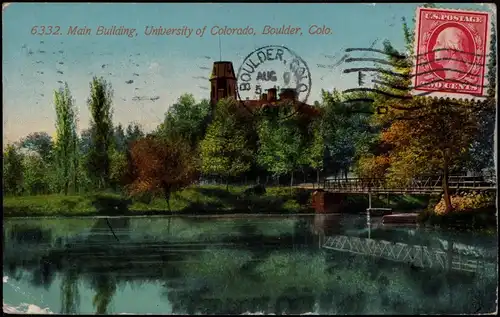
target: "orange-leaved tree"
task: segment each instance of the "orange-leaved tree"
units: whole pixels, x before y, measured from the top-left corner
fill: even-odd
[[[172,192],[176,191],[193,183],[198,178],[198,156],[195,149],[192,148],[188,142],[182,139],[167,139],[149,136],[148,137],[138,140],[131,144],[129,157],[129,168],[133,170],[131,184],[128,185],[129,192],[133,195],[149,192],[151,193],[162,192],[167,202],[169,211],[170,211],[170,200]]]
[[[375,178],[382,179],[386,177],[386,172],[390,165],[389,157],[386,155],[366,155],[359,158],[355,167],[356,174],[361,178]]]
[[[484,107],[484,103],[475,103],[462,100],[438,99],[422,96],[412,98],[411,94],[413,57],[406,57],[395,50],[389,42],[384,42],[384,50],[389,57],[388,61],[392,72],[381,72],[376,81],[376,88],[383,92],[375,96],[375,106],[386,107],[387,111],[374,117],[374,122],[383,128],[380,138],[381,143],[387,145],[389,150],[385,155],[389,160],[389,165],[386,171],[386,176],[390,184],[394,186],[406,186],[413,178],[429,174],[442,176],[442,185],[447,212],[452,210],[448,181],[449,174],[463,165],[462,159],[469,149],[478,132],[479,124],[476,113]],[[413,35],[403,20],[403,29],[405,37],[407,51],[412,52]]]
[[[408,180],[418,175],[439,173],[442,175],[444,196],[447,212],[452,209],[448,184],[449,172],[460,167],[462,157],[467,151],[478,130],[478,122],[474,113],[476,106],[465,102],[452,102],[443,99],[433,100],[423,99],[415,101],[421,108],[405,115],[405,120],[401,120],[394,123],[382,134],[382,138],[385,142],[394,145],[391,155],[391,166],[388,172],[401,181]]]

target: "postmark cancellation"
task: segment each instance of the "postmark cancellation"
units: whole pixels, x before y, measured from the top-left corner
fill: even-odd
[[[487,74],[490,51],[491,33],[491,13],[474,11],[427,8],[418,7],[416,14],[413,77],[413,84],[412,95],[464,99],[481,99],[486,97],[488,82]]]
[[[271,88],[282,89],[292,89],[296,91],[297,99],[302,102],[307,102],[311,89],[311,74],[307,63],[299,56],[287,47],[280,45],[270,45],[256,49],[245,57],[243,62],[239,68],[237,76],[238,80],[238,92],[240,97],[246,99],[252,99]]]

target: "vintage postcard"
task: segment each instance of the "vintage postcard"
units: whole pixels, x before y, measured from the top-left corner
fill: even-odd
[[[496,5],[489,3],[146,3],[95,3],[7,3],[2,5],[3,29],[3,312],[10,314],[114,314],[233,315],[287,314],[352,315],[483,314],[496,313],[498,280],[496,137],[497,83]]]

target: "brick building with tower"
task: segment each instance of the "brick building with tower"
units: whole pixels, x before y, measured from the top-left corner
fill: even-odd
[[[268,89],[266,93],[262,93],[257,100],[239,100],[237,92],[237,78],[236,78],[232,62],[225,61],[214,62],[210,79],[211,85],[211,91],[210,100],[212,105],[215,105],[220,99],[231,97],[241,102],[245,107],[251,111],[260,109],[263,107],[274,107],[283,105],[284,103],[288,104],[293,104],[297,112],[311,116],[316,116],[320,114],[319,109],[298,100],[295,89],[283,89],[278,93],[277,89],[275,88]]]

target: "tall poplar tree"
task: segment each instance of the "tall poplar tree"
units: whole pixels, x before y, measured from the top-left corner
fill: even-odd
[[[92,146],[88,154],[87,165],[89,175],[97,189],[104,189],[109,185],[110,171],[110,151],[113,140],[112,111],[112,98],[113,94],[111,85],[102,78],[94,77],[90,84],[91,93],[87,102],[91,116],[90,128],[91,134],[91,140]]]
[[[66,196],[69,192],[71,185],[73,185],[73,190],[76,190],[77,178],[77,145],[76,122],[76,114],[74,105],[74,101],[72,97],[67,82],[64,87],[54,92],[54,101],[56,113],[56,129],[57,141],[55,145],[55,156],[58,187]]]

